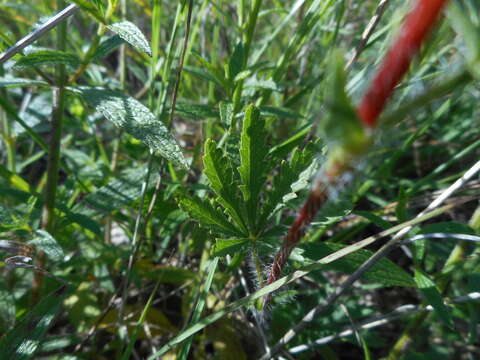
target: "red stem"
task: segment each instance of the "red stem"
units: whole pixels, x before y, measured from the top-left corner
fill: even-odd
[[[359,107],[358,112],[360,118],[364,126],[372,128],[376,126],[378,118],[386,103],[393,93],[395,87],[400,81],[408,69],[413,58],[420,48],[422,41],[434,25],[442,10],[448,0],[418,0],[412,10],[407,16],[400,32],[394,43],[386,55]]]
[[[386,103],[393,93],[395,87],[400,81],[408,69],[414,56],[418,51],[422,42],[434,24],[448,0],[418,0],[408,15],[401,29],[400,34],[386,55],[370,86],[357,110],[360,120],[365,127],[372,128],[376,126],[378,118]],[[341,164],[333,162],[330,168],[326,170],[324,176],[327,183],[318,182],[295,219],[283,241],[282,246],[274,259],[268,278],[268,284],[278,280],[282,270],[291,252],[303,236],[305,227],[309,225],[321,206],[327,199],[326,185],[335,186],[337,179],[342,173],[350,168],[349,164]],[[270,294],[265,297],[264,304],[269,304]]]

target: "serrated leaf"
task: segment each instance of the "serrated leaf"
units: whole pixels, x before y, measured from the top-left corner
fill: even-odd
[[[37,80],[27,79],[23,78],[5,77],[0,77],[0,87],[10,88],[21,87],[42,86],[49,86],[48,82]]]
[[[191,216],[194,220],[198,221],[201,225],[215,233],[224,234],[234,236],[241,235],[241,232],[236,228],[232,224],[222,212],[214,207],[208,200],[203,200],[197,197],[185,197],[180,198],[179,204],[180,208]]]
[[[75,67],[79,66],[81,62],[80,58],[73,54],[55,50],[43,50],[41,51],[33,52],[28,54],[19,59],[14,65],[14,69],[21,69],[29,67],[45,65],[56,65],[60,64]]]
[[[133,98],[114,91],[98,88],[82,87],[77,90],[89,105],[102,114],[109,120],[136,138],[144,142],[152,151],[181,166],[188,169],[188,165],[176,141],[162,122],[156,118],[145,106]]]
[[[238,183],[234,171],[232,164],[226,156],[224,156],[223,151],[217,147],[215,141],[208,139],[205,144],[205,153],[203,159],[204,167],[204,171],[209,181],[211,187],[217,196],[217,201],[224,207],[227,214],[234,220],[238,227],[246,233],[247,231],[245,223],[242,216],[242,205],[237,192]]]
[[[112,51],[124,43],[124,41],[119,35],[115,35],[105,40],[99,45],[94,54],[92,57],[92,60],[97,60],[102,58],[106,56]]]
[[[128,43],[133,46],[140,51],[145,52],[148,56],[152,57],[152,52],[149,44],[146,38],[141,31],[136,25],[129,21],[123,21],[121,22],[115,23],[108,26],[107,25],[108,29],[116,33],[123,39]]]
[[[260,111],[253,105],[249,105],[246,110],[242,129],[240,145],[240,167],[238,168],[242,182],[241,189],[246,203],[249,229],[252,232],[256,232],[257,212],[260,201],[260,192],[266,180],[265,174],[269,169],[267,160],[268,150],[266,143],[266,135],[264,127],[264,121],[260,116]]]
[[[429,304],[433,307],[435,312],[444,323],[448,326],[453,329],[453,322],[452,317],[450,311],[443,301],[442,297],[435,284],[428,276],[419,270],[415,270],[415,274],[414,278],[418,288],[421,293]]]
[[[294,190],[292,189],[292,185],[296,183],[300,180],[305,181],[309,179],[302,179],[302,173],[306,177],[310,177],[304,172],[313,164],[314,158],[313,145],[310,144],[302,151],[297,148],[293,151],[290,161],[282,161],[280,167],[278,175],[274,176],[273,181],[272,190],[267,194],[267,198],[262,208],[259,223],[259,228],[264,228],[269,218],[287,201],[292,198],[296,197]]]
[[[50,259],[55,262],[59,262],[63,260],[65,256],[63,250],[54,238],[47,232],[43,230],[37,230],[36,233],[37,237],[27,243],[30,245],[35,245],[36,248],[43,251],[46,255]]]
[[[415,287],[415,282],[410,275],[387,258],[383,258],[362,276],[364,279],[382,284],[386,286],[392,286]],[[361,249],[344,257],[326,266],[326,268],[330,268],[342,272],[349,274],[353,273],[359,267],[373,255],[372,251]],[[302,249],[301,256],[312,261],[316,261],[345,247],[346,245],[328,242],[319,243],[321,242],[314,243],[302,244],[298,247]]]
[[[233,238],[229,239],[215,239],[215,244],[212,250],[212,256],[224,256],[229,255],[234,256],[236,253],[248,251],[249,247],[250,239],[242,238]]]
[[[0,340],[0,352],[3,358],[13,360],[26,360],[30,358],[34,355],[58,311],[66,295],[66,289],[63,287],[51,294],[46,295],[40,303],[39,303],[20,320],[17,326],[4,337]]]

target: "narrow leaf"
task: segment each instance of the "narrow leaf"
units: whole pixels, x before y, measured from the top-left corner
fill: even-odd
[[[266,180],[265,173],[269,170],[267,161],[268,149],[266,145],[266,138],[264,126],[264,121],[260,116],[260,112],[254,105],[248,105],[243,122],[240,145],[240,164],[239,171],[242,182],[241,189],[246,203],[249,223],[249,230],[254,232],[256,231],[257,211],[260,200],[259,194]]]
[[[55,50],[43,50],[41,51],[33,52],[26,55],[21,58],[15,63],[14,68],[19,69],[36,66],[47,65],[56,65],[60,64],[75,67],[79,66],[81,62],[80,58],[73,54]]]
[[[50,85],[48,83],[44,81],[21,78],[5,77],[0,77],[0,87],[12,88],[17,87],[21,87],[42,86],[46,86]]]
[[[153,151],[183,167],[188,168],[188,165],[175,139],[169,132],[163,123],[159,120],[142,104],[133,98],[114,91],[98,88],[82,87],[77,90],[88,104],[94,108],[117,126],[123,129],[136,138],[144,142]]]
[[[115,23],[108,26],[107,25],[108,29],[118,34],[120,37],[140,51],[145,52],[148,56],[152,57],[152,52],[149,44],[147,40],[141,31],[136,25],[131,22],[127,21],[123,21],[121,22]]]
[[[442,297],[435,284],[428,276],[419,270],[415,270],[415,281],[419,290],[427,302],[433,307],[435,312],[444,323],[448,326],[453,329],[453,323],[451,314],[449,310],[443,301]]]
[[[0,342],[0,351],[3,359],[18,360],[25,360],[30,358],[34,355],[58,311],[62,302],[66,295],[66,290],[63,285],[61,288],[53,293],[48,295],[19,321],[18,325],[3,338]]]
[[[364,279],[382,284],[386,286],[394,286],[415,287],[415,283],[410,275],[387,258],[384,258],[379,261],[368,271],[363,275]],[[361,249],[325,266],[325,267],[349,274],[353,272],[373,255],[372,251]],[[322,243],[317,242],[300,245],[300,249],[302,249],[301,256],[311,261],[315,261],[329,255],[346,247],[345,245],[341,244],[328,242]]]

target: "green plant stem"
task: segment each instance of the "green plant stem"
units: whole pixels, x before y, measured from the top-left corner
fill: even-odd
[[[244,61],[243,68],[245,69],[248,63],[248,59],[251,46],[257,22],[259,11],[262,4],[262,0],[254,0],[249,13],[247,22],[246,27],[246,31],[244,35],[243,41],[244,49]],[[241,99],[243,88],[244,81],[240,80],[237,84],[235,88],[233,96],[233,100],[234,114],[239,113],[241,106]],[[233,123],[236,120],[232,120]],[[232,124],[232,128],[233,126],[236,124]]]
[[[60,159],[60,152],[64,112],[65,106],[65,88],[67,75],[65,65],[57,65],[57,87],[53,87],[53,101],[51,125],[52,129],[48,155],[47,170],[47,179],[44,204],[42,211],[41,227],[53,236],[55,228],[55,204],[58,184],[58,180]],[[38,301],[43,281],[43,273],[36,271],[32,287],[31,303],[36,304]],[[57,29],[57,49],[64,52],[66,48],[67,30],[67,22],[62,22]],[[43,269],[45,261],[45,253],[39,252],[37,259],[37,266]],[[57,8],[62,8],[66,3],[62,0],[57,0]]]
[[[425,320],[429,317],[430,313],[419,313],[412,319],[410,321],[400,337],[396,342],[388,355],[388,360],[393,360],[400,359],[409,346],[413,341],[420,328],[423,324]],[[437,274],[438,280],[438,287],[441,294],[444,294],[447,289],[452,276],[454,267],[464,261],[465,255],[468,249],[468,246],[466,242],[459,242],[451,252],[441,271]],[[480,208],[479,206],[472,216],[469,223],[474,230],[478,231],[480,228],[477,223],[480,212]]]
[[[7,169],[12,172],[16,174],[16,140],[13,133],[12,128],[12,123],[4,110],[0,108],[0,122],[3,126],[2,131],[2,135],[4,139],[5,145],[7,152]],[[0,89],[0,97],[6,100],[7,98],[7,93],[5,89]],[[4,75],[4,70],[2,65],[0,63],[0,77]]]

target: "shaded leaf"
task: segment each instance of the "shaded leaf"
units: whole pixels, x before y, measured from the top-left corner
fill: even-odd
[[[427,302],[433,307],[435,312],[444,323],[451,328],[453,328],[453,322],[450,311],[443,301],[442,297],[435,284],[428,276],[419,270],[415,270],[415,281],[420,292],[424,297]]]
[[[383,258],[362,276],[364,279],[382,284],[386,286],[392,286],[415,287],[415,283],[411,276],[406,272],[387,258]],[[365,249],[361,249],[325,266],[331,269],[349,274],[353,273],[360,266],[372,256],[373,252]],[[344,248],[346,245],[328,242],[320,243],[301,244],[298,248],[302,249],[301,256],[311,261],[315,261]]]
[[[150,46],[147,40],[141,31],[136,25],[131,22],[127,21],[123,21],[121,22],[115,23],[108,26],[107,25],[108,29],[116,33],[124,40],[128,43],[133,46],[137,49],[145,53],[151,57],[152,53]]]
[[[183,167],[188,168],[188,165],[176,141],[162,122],[156,118],[145,106],[133,98],[107,89],[86,87],[82,87],[77,90],[88,104],[104,115],[107,119],[113,122],[117,126],[123,129],[136,138],[144,142],[153,151]]]
[[[66,295],[66,290],[63,285],[60,289],[51,294],[46,295],[40,302],[19,321],[18,325],[3,338],[0,342],[0,351],[3,358],[11,360],[25,360],[30,358],[34,355],[59,309],[62,302]]]
[[[28,67],[38,66],[45,65],[56,65],[60,64],[75,67],[79,66],[81,62],[80,58],[73,54],[55,50],[43,50],[41,51],[33,52],[26,55],[21,58],[15,63],[14,68],[20,69]]]
[[[213,256],[223,256],[230,255],[232,256],[239,252],[243,252],[247,251],[250,247],[249,245],[251,240],[246,238],[232,238],[228,239],[215,239],[215,245],[213,246],[212,253]]]
[[[36,230],[37,237],[27,243],[31,245],[35,245],[39,249],[43,251],[52,261],[57,262],[62,261],[65,257],[64,253],[62,249],[54,238],[47,232],[43,230]]]
[[[112,51],[125,42],[124,41],[119,35],[115,35],[105,40],[99,45],[94,54],[92,57],[92,60],[97,60],[102,58],[106,56]]]
[[[27,79],[23,78],[5,77],[0,77],[0,87],[12,88],[17,87],[43,86],[49,86],[48,82],[37,80]]]

